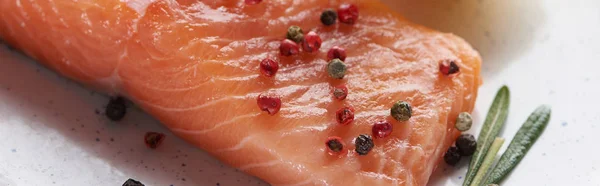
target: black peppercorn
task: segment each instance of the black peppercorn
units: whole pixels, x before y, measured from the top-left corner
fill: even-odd
[[[105,115],[111,120],[114,121],[118,121],[125,117],[126,112],[126,108],[125,99],[121,97],[114,97],[116,98],[111,98],[107,106],[105,111]]]
[[[328,9],[324,11],[323,11],[320,18],[321,21],[324,25],[329,26],[335,24],[337,19],[337,13],[332,9]]]
[[[372,137],[366,134],[360,134],[355,140],[355,151],[360,155],[365,155],[367,154],[373,149],[374,145],[372,138]]]
[[[131,179],[129,179],[121,186],[145,186],[145,185],[138,181],[134,180],[130,178]]]
[[[459,150],[459,153],[463,156],[471,156],[475,152],[477,145],[477,143],[473,135],[469,134],[463,134],[459,136],[459,137],[456,141],[456,146]]]
[[[444,157],[445,162],[449,165],[455,166],[453,165],[455,165],[460,161],[461,157],[459,151],[457,147],[450,147],[445,154]]]

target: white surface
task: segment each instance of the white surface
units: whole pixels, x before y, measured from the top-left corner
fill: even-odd
[[[600,0],[549,0],[545,1],[531,0],[399,0],[394,7],[412,20],[443,31],[455,33],[465,38],[479,50],[484,60],[483,70],[484,82],[481,88],[474,114],[478,126],[469,132],[477,131],[496,90],[504,83],[511,88],[511,104],[509,118],[501,136],[510,139],[526,118],[540,104],[550,104],[553,108],[552,119],[545,132],[514,172],[503,185],[600,185],[600,151],[598,147],[600,127],[600,77]],[[150,185],[168,186],[197,185],[236,185],[253,186],[267,184],[222,165],[218,161],[174,136],[148,115],[132,108],[123,121],[115,123],[107,121],[102,113],[96,115],[95,110],[102,111],[108,97],[96,94],[41,67],[25,57],[0,46],[0,155],[0,185],[22,186],[49,185],[121,185],[129,176]],[[467,161],[463,160],[458,167],[447,167],[442,164],[429,185],[459,185],[465,173]],[[148,150],[143,144],[142,138],[145,131],[159,131],[168,134],[165,143],[157,150]]]

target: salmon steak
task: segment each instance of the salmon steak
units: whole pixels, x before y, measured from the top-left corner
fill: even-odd
[[[326,185],[339,186],[362,185],[427,185],[430,176],[460,133],[454,126],[458,113],[472,112],[481,80],[480,74],[481,60],[479,54],[464,40],[452,34],[438,32],[409,22],[381,2],[373,0],[200,0],[4,0],[0,2],[0,36],[7,43],[61,74],[79,82],[112,95],[119,95],[127,98],[160,121],[175,134],[233,167],[260,178],[273,185]],[[305,37],[299,44],[284,41],[289,28],[294,25],[302,29]],[[391,114],[391,108],[401,100],[409,107],[401,113],[409,118],[399,119]],[[327,27],[321,19],[323,12],[330,9],[337,13],[337,20]],[[333,67],[328,51],[333,48],[344,48],[346,59],[335,53],[338,66]],[[385,136],[375,136],[374,123],[389,123]],[[279,68],[274,74],[264,75],[263,70],[274,70],[260,65],[267,59]],[[445,73],[442,67],[451,64],[453,74]],[[341,90],[348,90],[344,98],[335,98]]]

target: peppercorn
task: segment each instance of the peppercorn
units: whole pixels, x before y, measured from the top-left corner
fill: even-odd
[[[337,15],[337,13],[332,9],[326,9],[326,10],[322,12],[320,19],[322,23],[326,26],[328,26],[332,25],[336,23]]]
[[[273,115],[277,113],[280,110],[281,106],[281,100],[279,96],[266,94],[260,94],[257,99],[257,103],[259,107],[262,111],[266,111],[269,115]]]
[[[290,26],[288,29],[286,36],[286,38],[291,40],[297,43],[298,43],[302,42],[304,38],[304,34],[302,29],[298,26]]]
[[[460,68],[459,67],[454,60],[441,60],[439,64],[439,71],[443,74],[447,76],[460,72]]]
[[[461,157],[459,153],[459,151],[457,147],[450,147],[445,154],[444,157],[445,162],[449,165],[455,166],[453,165],[455,165],[460,161]]]
[[[330,61],[327,67],[327,70],[330,77],[337,79],[343,79],[345,75],[346,71],[346,66],[341,60],[336,58]]]
[[[126,112],[126,108],[125,99],[121,97],[114,97],[110,99],[105,111],[105,115],[111,120],[114,121],[118,121],[125,117]]]
[[[354,109],[351,107],[343,107],[336,112],[336,118],[338,123],[343,125],[347,125],[354,121]]]
[[[316,32],[312,31],[311,31],[305,35],[303,42],[303,45],[302,45],[305,52],[309,52],[309,53],[317,51],[320,49],[322,43],[322,39],[320,37]]]
[[[348,90],[346,86],[344,85],[340,85],[333,88],[333,94],[334,98],[339,100],[343,100],[347,97],[348,93]]]
[[[459,153],[463,156],[469,156],[473,155],[477,147],[477,143],[473,135],[469,134],[461,134],[457,139],[455,143],[456,143],[456,147],[459,149]]]
[[[472,125],[472,119],[471,115],[467,112],[461,112],[458,116],[456,120],[455,127],[456,128],[460,131],[466,131],[470,129]]]
[[[287,39],[284,39],[280,44],[279,51],[280,49],[280,54],[284,56],[288,56],[295,55],[299,53],[299,48],[298,44],[291,40]]]
[[[344,48],[338,46],[334,46],[328,51],[327,56],[328,61],[330,61],[336,58],[340,59],[341,61],[345,61],[346,57],[346,52]]]
[[[360,134],[355,140],[355,150],[358,154],[359,155],[365,155],[369,153],[373,148],[374,147],[374,143],[371,136],[370,136],[366,134]]]
[[[328,138],[325,144],[326,144],[328,151],[332,154],[334,154],[342,151],[345,145],[341,138],[336,136],[333,136]]]
[[[403,101],[399,101],[395,103],[390,110],[392,117],[398,121],[405,121],[409,120],[412,116],[412,110],[411,105],[407,102]]]
[[[373,136],[375,136],[377,138],[384,138],[388,136],[392,133],[393,127],[389,122],[385,121],[378,121],[373,125],[372,130]]]
[[[124,186],[145,186],[145,185],[138,181],[134,180],[130,178],[131,179],[129,179],[123,184],[121,185]]]
[[[279,66],[278,62],[270,58],[266,58],[260,62],[260,71],[263,75],[267,77],[271,77],[275,75],[279,68]]]
[[[357,21],[359,14],[358,8],[356,5],[352,4],[341,4],[337,11],[338,15],[338,18],[340,22],[348,24],[353,24]]]
[[[147,132],[144,137],[144,139],[146,146],[152,149],[156,149],[164,140],[165,139],[165,135],[161,133],[153,132]]]

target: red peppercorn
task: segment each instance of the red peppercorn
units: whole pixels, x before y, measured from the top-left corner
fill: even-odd
[[[332,137],[328,137],[327,141],[325,143],[329,153],[332,154],[336,154],[340,152],[344,149],[345,145],[345,144],[340,137],[334,136],[330,136]]]
[[[354,121],[354,109],[351,107],[343,107],[336,112],[336,118],[338,123],[343,125],[347,125]]]
[[[439,71],[443,74],[448,76],[449,75],[455,74],[459,72],[460,72],[459,66],[458,66],[454,60],[441,60],[439,64]]]
[[[279,68],[279,66],[278,62],[270,58],[265,58],[267,59],[262,60],[260,64],[260,71],[263,75],[267,77],[271,77],[275,75]]]
[[[377,138],[384,138],[388,136],[392,133],[393,127],[389,122],[385,121],[378,121],[373,125],[372,130],[373,136],[375,136]]]
[[[279,51],[280,49],[280,54],[284,56],[288,56],[295,55],[299,53],[299,48],[298,44],[291,40],[287,39],[284,39],[280,44]]]
[[[257,4],[263,1],[261,0],[245,0],[245,3],[249,5],[252,5]]]
[[[257,103],[259,107],[262,111],[266,111],[269,115],[273,115],[277,113],[280,110],[281,106],[281,100],[279,96],[272,95],[266,94],[260,94],[257,99]]]
[[[345,61],[346,57],[346,51],[345,49],[338,46],[334,46],[328,51],[327,56],[327,61],[331,61],[333,59],[337,58],[341,60],[341,61]]]
[[[339,85],[333,88],[333,94],[334,98],[339,100],[343,100],[347,97],[348,93],[348,90],[346,86],[344,85]]]
[[[304,37],[303,44],[303,48],[305,52],[311,52],[318,51],[320,48],[322,43],[322,39],[320,37],[316,32],[312,31],[309,31]]]
[[[357,21],[359,14],[358,8],[356,5],[352,4],[342,4],[338,9],[337,14],[338,12],[338,18],[340,22],[348,24],[353,24]]]
[[[164,140],[165,139],[165,135],[161,133],[153,132],[147,132],[144,137],[144,139],[146,146],[152,149],[154,149],[158,147]]]

